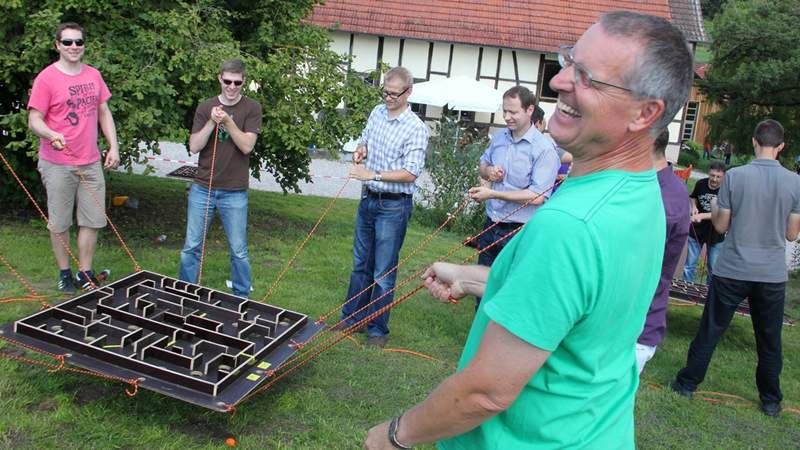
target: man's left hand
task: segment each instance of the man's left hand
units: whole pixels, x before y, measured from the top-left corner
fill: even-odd
[[[117,168],[120,162],[120,158],[118,149],[112,147],[107,153],[104,163],[104,168],[112,170]]]
[[[390,421],[387,421],[374,427],[369,430],[368,434],[363,446],[364,449],[373,450],[395,450],[395,447],[390,442],[388,438],[388,433]]]
[[[471,199],[475,200],[477,202],[483,202],[489,199],[493,198],[494,191],[488,187],[480,186],[470,188],[468,192]]]
[[[350,177],[362,181],[367,181],[372,180],[375,176],[373,172],[369,170],[362,164],[354,164],[351,168],[350,173]]]

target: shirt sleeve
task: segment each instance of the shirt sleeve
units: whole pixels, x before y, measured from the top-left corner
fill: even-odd
[[[689,197],[697,199],[699,195],[699,188],[702,182],[702,180],[699,180],[694,186],[692,191]]]
[[[49,107],[51,95],[50,89],[46,82],[42,80],[42,75],[40,74],[34,80],[28,104],[28,109],[34,109],[43,113],[47,113]]]
[[[252,107],[249,112],[244,123],[244,126],[242,131],[251,133],[260,134],[261,132],[263,113],[260,103],[253,101],[252,103]]]
[[[210,117],[210,109],[207,102],[202,102],[197,108],[194,117],[192,129],[192,133],[198,133],[208,121]]]
[[[544,147],[542,151],[534,162],[531,172],[530,186],[527,188],[531,191],[538,194],[544,193],[545,197],[549,198],[552,192],[552,187],[554,184],[561,164],[556,151],[551,147]]]
[[[484,310],[489,318],[519,338],[546,351],[553,352],[579,321],[589,313],[598,295],[599,265],[595,239],[582,221],[560,211],[543,209],[539,211],[523,230],[524,234],[513,239],[521,239],[512,254],[500,256],[512,257],[513,261],[501,288],[488,301]]]
[[[371,112],[368,118],[366,125],[361,134],[361,135],[357,141],[357,146],[369,144],[368,143],[371,132],[371,128],[373,127],[374,117],[379,107],[375,107]]]
[[[731,172],[729,170],[725,175],[722,185],[719,190],[717,197],[717,202],[719,207],[725,209],[731,209],[731,202],[732,184],[733,184]]]
[[[105,103],[110,99],[112,95],[109,89],[102,76],[98,70],[97,75],[98,73],[99,95],[99,104]]]
[[[406,143],[403,159],[403,168],[414,175],[419,176],[424,168],[426,151],[428,143],[428,131],[427,127],[424,123],[420,122],[414,129],[412,136]]]

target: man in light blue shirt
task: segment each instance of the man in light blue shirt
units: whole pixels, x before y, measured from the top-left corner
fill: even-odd
[[[413,77],[406,68],[396,67],[386,73],[382,90],[383,103],[374,108],[363,131],[353,158],[354,163],[349,177],[362,181],[362,193],[356,217],[353,253],[353,264],[346,301],[342,309],[342,327],[350,327],[393,301],[393,291],[396,280],[396,267],[412,209],[412,198],[415,188],[415,181],[423,169],[429,133],[427,127],[411,110],[407,102],[412,90]],[[388,339],[388,311],[371,320],[366,326],[367,345],[383,347]]]
[[[560,160],[553,143],[532,125],[532,116],[536,107],[534,94],[523,86],[515,86],[505,92],[503,98],[503,115],[508,127],[493,135],[491,143],[480,159],[480,176],[491,183],[490,187],[482,186],[471,188],[469,192],[470,197],[479,202],[485,202],[487,218],[484,227],[484,232],[477,243],[482,250],[496,242],[493,247],[479,255],[478,264],[490,266],[508,241],[507,235],[527,223],[549,196],[560,166]],[[520,209],[525,202],[529,204]]]

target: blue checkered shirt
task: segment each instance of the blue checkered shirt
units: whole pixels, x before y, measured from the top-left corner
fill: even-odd
[[[425,156],[429,135],[428,128],[410,108],[394,118],[389,119],[387,108],[383,103],[374,108],[369,117],[367,124],[358,142],[359,145],[366,144],[368,148],[368,156],[366,162],[367,170],[384,172],[404,169],[418,177],[421,173],[425,162]],[[413,194],[415,187],[415,183],[401,183],[369,180],[364,182],[368,189],[377,192],[404,193]]]
[[[494,134],[491,143],[479,161],[484,164],[503,167],[505,174],[503,180],[492,183],[492,189],[498,191],[515,191],[527,189],[535,193],[544,193],[545,198],[549,198],[560,166],[560,160],[553,143],[532,125],[523,137],[515,141],[509,129],[503,129]],[[510,213],[519,207],[519,203],[490,198],[486,203],[486,215],[493,221],[527,223],[539,206],[529,205],[507,218]]]

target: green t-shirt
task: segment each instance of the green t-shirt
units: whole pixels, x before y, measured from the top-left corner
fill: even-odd
[[[438,443],[442,449],[634,448],[634,398],[638,383],[635,359],[635,343],[641,331],[660,276],[665,237],[665,217],[655,170],[638,173],[606,171],[567,180],[558,191],[504,249],[492,266],[484,296],[465,345],[458,370],[462,370],[474,356],[490,319],[516,336],[539,348],[553,353],[524,388],[510,408],[469,432]]]

